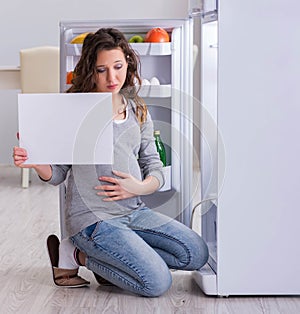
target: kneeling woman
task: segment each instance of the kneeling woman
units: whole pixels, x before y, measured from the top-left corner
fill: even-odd
[[[140,295],[153,297],[161,295],[170,288],[172,277],[169,269],[198,270],[208,261],[208,249],[202,238],[194,231],[177,221],[147,208],[139,196],[153,193],[163,185],[164,181],[161,162],[157,153],[153,135],[153,124],[145,103],[136,93],[135,82],[141,82],[138,72],[139,59],[128,44],[123,34],[114,28],[99,29],[85,38],[80,59],[74,71],[74,78],[69,92],[111,92],[113,104],[114,165],[31,165],[42,179],[53,185],[61,184],[67,177],[66,208],[66,227],[69,238],[62,241],[59,262],[55,269],[54,278],[58,285],[70,286],[83,285],[88,283],[77,275],[78,264],[84,265],[95,274],[98,281],[102,278],[119,287]],[[25,167],[23,163],[27,156],[26,150],[22,148],[15,148],[15,165]],[[58,251],[58,241],[50,241],[53,245],[49,247],[52,258]],[[66,267],[74,252],[75,262]],[[68,270],[73,271],[72,276],[68,276]],[[75,247],[70,245],[69,239]],[[73,282],[67,281],[73,278]]]

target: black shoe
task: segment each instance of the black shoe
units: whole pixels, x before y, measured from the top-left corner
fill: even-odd
[[[99,285],[106,286],[114,286],[114,284],[113,284],[107,280],[103,278],[99,275],[97,273],[93,272],[94,275],[96,280],[97,281]]]
[[[56,235],[50,235],[47,239],[47,246],[51,264],[52,268],[52,274],[55,285],[62,287],[67,287],[72,288],[83,287],[88,285],[91,283],[78,275],[78,269],[68,269],[58,268],[59,254],[59,248],[60,242]]]

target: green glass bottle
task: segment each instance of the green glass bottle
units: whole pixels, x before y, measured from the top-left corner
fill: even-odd
[[[158,153],[159,153],[160,158],[161,162],[162,160],[163,166],[166,166],[166,153],[165,148],[160,136],[160,132],[159,130],[155,130],[154,133],[155,142]]]

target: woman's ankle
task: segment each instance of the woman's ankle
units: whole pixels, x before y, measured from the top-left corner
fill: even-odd
[[[77,248],[75,248],[74,255],[74,259],[75,257],[76,263],[80,266],[85,266],[86,254],[82,252]]]
[[[85,266],[86,264],[86,255],[85,253],[78,250],[79,251],[78,256],[78,260],[81,266]]]

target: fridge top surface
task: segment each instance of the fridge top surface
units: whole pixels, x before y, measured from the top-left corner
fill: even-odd
[[[132,19],[117,20],[112,19],[104,20],[79,21],[81,20],[73,21],[60,21],[60,27],[67,29],[73,28],[78,28],[83,29],[85,28],[90,29],[94,27],[96,29],[100,27],[109,26],[118,28],[119,27],[137,28],[146,27],[144,28],[155,27],[161,27],[166,28],[175,27],[179,27],[190,18],[185,19]]]

